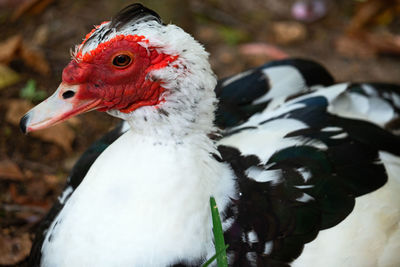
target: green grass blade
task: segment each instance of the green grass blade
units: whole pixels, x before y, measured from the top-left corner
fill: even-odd
[[[226,250],[229,246],[230,245],[226,245],[224,248],[217,253],[215,254],[200,267],[208,267],[221,253],[226,252]]]
[[[218,267],[226,267],[228,266],[227,261],[226,250],[227,246],[225,244],[223,233],[223,231],[218,209],[214,197],[211,197],[210,200],[211,213],[212,215],[213,229],[215,244],[215,245],[217,264]]]

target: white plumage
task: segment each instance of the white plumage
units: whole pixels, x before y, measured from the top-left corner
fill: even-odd
[[[127,121],[117,133],[120,137],[84,166],[91,167],[87,173],[73,174],[66,189],[59,199],[60,208],[50,218],[49,227],[32,253],[33,265],[46,267],[83,266],[171,266],[175,264],[200,265],[214,254],[209,197],[214,196],[222,216],[226,240],[230,246],[227,252],[229,264],[236,266],[286,266],[292,262],[292,266],[400,266],[400,183],[399,138],[382,129],[398,118],[399,96],[395,90],[380,95],[373,85],[354,85],[346,83],[324,87],[332,82],[323,79],[331,79],[320,66],[313,67],[321,78],[303,74],[301,67],[306,61],[283,62],[245,72],[224,80],[218,84],[208,62],[208,54],[199,43],[177,26],[161,24],[156,14],[140,5],[132,5],[116,17],[122,19],[101,24],[89,39],[77,48],[76,53],[89,54],[101,44],[120,36],[145,36],[138,44],[150,54],[155,52],[176,57],[175,62],[147,72],[144,81],[159,82],[165,90],[159,97],[158,105],[146,105],[129,112],[117,109],[106,110],[109,114]],[[58,91],[51,98],[26,115],[21,122],[21,128],[26,131],[41,123],[51,99],[62,96]],[[214,124],[222,115],[236,117],[228,128],[218,129]],[[242,93],[246,79],[253,79],[252,88],[265,81],[265,86]],[[70,109],[74,100],[56,100],[69,102],[64,107]],[[74,94],[83,89],[78,85],[73,85]],[[237,84],[241,84],[232,93],[236,98],[228,93]],[[386,174],[383,163],[390,180],[385,184]],[[352,213],[353,201],[357,196],[356,204]],[[105,81],[99,80],[96,88]],[[70,85],[63,83],[61,89]]]

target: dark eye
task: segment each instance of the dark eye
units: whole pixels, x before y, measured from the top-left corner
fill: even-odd
[[[131,57],[127,55],[123,54],[119,55],[117,55],[113,60],[113,65],[120,68],[125,67],[129,65],[131,61]]]

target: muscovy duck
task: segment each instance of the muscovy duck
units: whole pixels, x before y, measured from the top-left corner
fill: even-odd
[[[273,62],[217,82],[208,62],[208,54],[199,43],[177,26],[163,24],[157,13],[139,4],[133,4],[120,11],[112,20],[102,23],[89,33],[73,54],[73,59],[63,71],[62,82],[54,94],[26,114],[21,120],[21,129],[25,133],[44,128],[84,112],[98,110],[123,119],[123,123],[88,149],[74,167],[64,192],[43,222],[42,231],[37,237],[30,256],[30,266],[199,266],[214,254],[209,197],[215,198],[222,216],[229,266],[400,266],[400,225],[400,138],[395,134],[399,131],[400,86],[385,84],[349,83],[333,85],[333,77],[321,66],[308,60],[294,59]]]

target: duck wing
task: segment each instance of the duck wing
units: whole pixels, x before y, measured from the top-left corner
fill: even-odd
[[[287,59],[285,60],[273,61],[253,69],[219,80],[215,89],[216,94],[219,101],[216,113],[216,124],[221,128],[233,127],[245,121],[254,114],[282,103],[284,99],[308,92],[314,88],[322,86],[328,86],[334,84],[334,79],[323,66],[313,61],[302,59]]]
[[[373,192],[381,187],[387,182],[388,176],[380,156],[381,151],[400,157],[400,138],[393,134],[394,124],[399,118],[399,87],[394,85],[370,84],[340,84],[322,89],[313,90],[300,96],[288,99],[278,107],[255,114],[242,124],[226,130],[218,145],[221,156],[220,160],[229,164],[236,175],[238,191],[238,196],[224,212],[225,240],[228,245],[228,257],[232,266],[287,266],[300,255],[305,244],[315,239],[320,231],[333,227],[345,219],[352,211],[357,197]],[[384,130],[390,126],[392,132]]]

